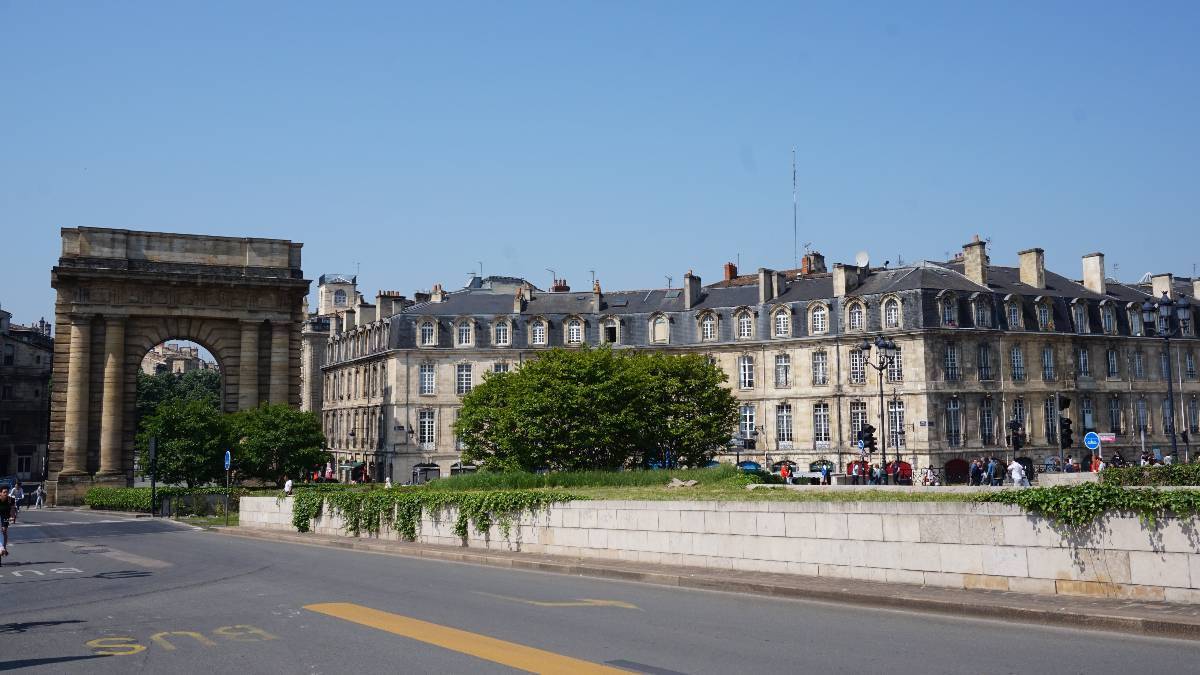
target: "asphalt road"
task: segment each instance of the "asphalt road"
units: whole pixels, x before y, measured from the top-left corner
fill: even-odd
[[[10,531],[11,554],[0,569],[0,669],[62,673],[197,672],[289,673],[396,672],[420,673],[603,672],[684,673],[1058,673],[1195,672],[1200,643],[1076,631],[598,580],[229,537],[164,522],[69,511],[27,512]]]

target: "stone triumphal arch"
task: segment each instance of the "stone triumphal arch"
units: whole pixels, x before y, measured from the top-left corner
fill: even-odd
[[[52,285],[56,290],[56,326],[47,489],[58,504],[79,502],[88,486],[99,484],[126,486],[134,480],[134,421],[136,374],[143,356],[155,345],[170,339],[191,340],[210,350],[220,366],[223,382],[222,408],[227,411],[251,408],[265,402],[299,405],[300,331],[309,283],[301,271],[301,244],[283,240],[203,236],[82,227],[62,229],[62,255],[52,271]]]

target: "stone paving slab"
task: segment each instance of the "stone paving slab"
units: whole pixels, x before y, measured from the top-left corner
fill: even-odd
[[[390,541],[369,537],[361,538],[285,532],[245,527],[211,527],[212,532],[256,539],[324,546],[501,567],[649,583],[672,586],[783,597],[1013,621],[1045,625],[1165,637],[1200,639],[1200,605],[1030,594],[1007,591],[953,589],[848,579],[726,570],[717,572],[707,569],[616,560],[595,559]]]

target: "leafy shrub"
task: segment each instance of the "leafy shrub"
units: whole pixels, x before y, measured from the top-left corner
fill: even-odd
[[[717,467],[697,469],[609,471],[572,471],[537,474],[525,472],[493,472],[483,471],[436,480],[424,485],[420,489],[438,491],[493,490],[546,488],[656,486],[666,485],[673,478],[684,480],[696,480],[699,484],[716,483],[740,473],[736,467],[724,464]]]
[[[1005,490],[977,495],[977,501],[1015,504],[1028,511],[1048,517],[1073,528],[1085,528],[1098,520],[1108,512],[1135,514],[1146,523],[1153,525],[1157,519],[1168,515],[1191,517],[1200,513],[1200,490],[1165,490],[1128,488],[1108,483],[1084,483],[1078,485],[1035,488],[1020,490]]]
[[[151,513],[151,489],[147,487],[126,488],[112,487],[95,487],[88,489],[83,502],[92,509]],[[185,512],[204,512],[207,508],[207,500],[198,499],[210,495],[223,495],[227,492],[224,487],[209,487],[189,488],[169,486],[157,489],[157,497],[161,506],[163,499],[168,497],[177,499],[182,498]],[[249,491],[234,487],[231,491],[231,511],[236,509],[238,498]],[[204,506],[199,505],[204,500]]]
[[[1134,466],[1118,468],[1114,467],[1105,469],[1100,475],[1101,483],[1123,486],[1200,486],[1200,464],[1171,464],[1156,466]]]

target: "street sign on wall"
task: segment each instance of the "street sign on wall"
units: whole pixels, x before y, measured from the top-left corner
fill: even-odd
[[[1098,450],[1101,446],[1101,437],[1095,432],[1088,432],[1084,437],[1084,446],[1088,449],[1094,451]]]

